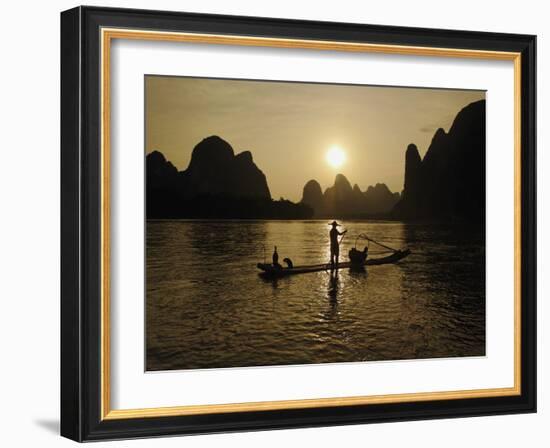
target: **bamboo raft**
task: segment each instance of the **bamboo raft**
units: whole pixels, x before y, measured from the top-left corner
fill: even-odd
[[[333,271],[348,268],[363,269],[367,266],[371,266],[396,263],[406,257],[411,253],[409,249],[403,250],[396,250],[391,254],[385,257],[368,259],[361,263],[354,263],[350,261],[338,263],[334,265],[327,263],[311,265],[307,265],[288,267],[277,267],[272,264],[264,263],[258,263],[257,266],[261,271],[260,275],[264,277],[277,278],[293,275],[310,273],[322,271]]]

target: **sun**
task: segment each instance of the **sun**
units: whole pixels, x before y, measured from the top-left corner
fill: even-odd
[[[346,156],[345,152],[341,148],[337,146],[332,146],[326,154],[326,160],[329,165],[334,168],[339,168],[344,164],[346,160]]]

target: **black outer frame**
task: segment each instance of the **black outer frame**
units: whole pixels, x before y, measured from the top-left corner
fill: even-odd
[[[323,426],[348,424],[536,412],[536,71],[536,36],[524,35],[324,22],[91,7],[78,7],[61,13],[61,435],[79,441],[254,430]],[[265,37],[342,41],[417,46],[520,52],[522,57],[521,72],[521,295],[521,395],[516,396],[403,403],[359,405],[322,408],[115,420],[100,420],[101,381],[100,370],[101,293],[100,248],[100,151],[100,27],[242,35]]]

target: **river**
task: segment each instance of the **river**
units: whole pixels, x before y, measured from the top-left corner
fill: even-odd
[[[265,260],[270,261],[273,246],[277,245],[280,258],[290,257],[295,265],[323,263],[329,260],[328,220],[290,221],[147,221],[146,233],[146,370],[164,370],[413,359],[446,357],[483,356],[485,352],[485,260],[483,234],[467,228],[430,224],[410,224],[386,221],[340,221],[348,232],[342,243],[339,259],[347,259],[347,251],[356,244],[355,238],[360,232],[391,247],[411,249],[411,255],[396,264],[369,267],[366,273],[355,273],[343,268],[335,277],[324,271],[269,281],[259,278],[256,264]],[[371,257],[381,256],[374,253],[380,248],[371,245]],[[361,249],[366,242],[359,240],[357,246]]]

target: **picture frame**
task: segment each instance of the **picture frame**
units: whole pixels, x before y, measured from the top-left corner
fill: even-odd
[[[61,435],[80,441],[306,427],[536,412],[536,62],[536,36],[527,35],[354,24],[91,7],[78,7],[61,13]],[[434,392],[410,392],[401,394],[233,403],[125,409],[112,409],[111,404],[111,313],[110,288],[113,281],[110,265],[110,249],[116,235],[110,233],[111,136],[111,45],[116,39],[197,43],[204,45],[234,45],[256,49],[275,48],[353,53],[394,54],[414,56],[510,61],[514,68],[514,138],[515,196],[514,241],[504,243],[514,247],[514,387]]]

